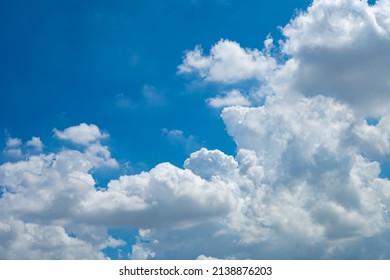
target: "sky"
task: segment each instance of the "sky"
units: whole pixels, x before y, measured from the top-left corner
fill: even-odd
[[[222,0],[146,1],[17,1],[0,3],[1,44],[0,51],[0,259],[390,259],[390,82],[390,1],[339,0],[255,1]]]

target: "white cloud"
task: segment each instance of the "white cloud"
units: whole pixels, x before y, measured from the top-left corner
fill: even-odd
[[[201,177],[209,180],[213,176],[218,176],[222,177],[226,176],[230,173],[235,171],[237,167],[237,163],[232,156],[228,156],[218,150],[210,151],[204,148],[203,148],[198,151],[191,154],[189,158],[185,161],[184,166],[185,168],[190,170]]]
[[[390,154],[390,120],[389,116],[383,116],[380,120],[376,125],[368,125],[366,121],[362,121],[360,125],[356,127],[354,131],[357,136],[361,142],[362,153],[367,156],[371,158],[386,159]]]
[[[172,144],[177,144],[183,148],[185,152],[190,153],[195,151],[201,147],[201,145],[197,140],[195,136],[191,135],[187,136],[182,130],[176,129],[170,129],[164,128],[163,127],[162,132]]]
[[[5,149],[4,148],[3,153],[6,155],[16,158],[20,158],[23,154],[21,149],[19,148],[11,148],[9,149]]]
[[[390,241],[389,234],[390,180],[380,177],[380,160],[389,160],[389,117],[383,108],[388,107],[387,61],[389,20],[390,1],[383,0],[370,7],[363,1],[341,0],[315,0],[307,12],[301,13],[283,29],[286,39],[282,45],[282,55],[289,55],[285,62],[277,63],[270,53],[273,41],[267,37],[263,51],[243,49],[236,43],[226,40],[219,41],[211,50],[210,55],[204,55],[199,47],[187,53],[178,71],[182,73],[198,72],[204,80],[229,84],[255,78],[263,81],[260,91],[268,93],[261,107],[232,106],[224,108],[221,115],[228,133],[238,146],[235,158],[217,150],[201,149],[191,154],[184,164],[184,169],[163,162],[147,172],[111,180],[105,189],[96,190],[93,169],[100,167],[111,167],[119,165],[111,156],[108,147],[100,145],[99,140],[108,136],[96,126],[83,124],[54,132],[58,138],[84,145],[84,151],[65,149],[57,153],[28,156],[26,160],[0,165],[0,253],[2,258],[22,258],[28,254],[32,258],[103,258],[101,248],[123,246],[125,242],[108,235],[107,230],[112,227],[139,227],[139,234],[129,257],[134,259],[161,258],[228,258],[232,259],[259,258],[329,259],[336,258],[390,258]],[[171,140],[189,141],[182,131],[164,129],[163,133]],[[380,115],[378,124],[368,125],[364,117]],[[212,99],[222,106],[234,105],[227,103],[228,95]],[[9,148],[19,148],[20,144],[12,144]]]
[[[152,243],[153,244],[158,244],[158,240],[152,240],[148,239],[147,235],[149,235],[150,231],[149,229],[143,230],[145,229],[140,229],[139,232],[139,236],[136,237],[136,243],[132,245],[132,250],[130,254],[129,253],[129,258],[133,260],[144,260],[152,258],[154,258],[156,254],[148,247],[148,244]]]
[[[161,258],[170,254],[179,258],[195,258],[201,255],[210,255],[220,258],[308,257],[319,258],[332,258],[340,256],[346,250],[354,250],[358,240],[369,240],[375,244],[375,237],[386,231],[390,201],[389,180],[379,178],[379,164],[361,156],[361,134],[357,133],[364,123],[349,107],[328,97],[302,98],[292,103],[279,99],[258,108],[234,107],[225,108],[222,113],[228,132],[237,143],[238,151],[235,159],[217,150],[199,149],[184,162],[185,170],[166,163],[160,164],[148,172],[129,176],[122,176],[117,180],[111,180],[106,189],[96,190],[91,170],[100,166],[110,166],[112,161],[108,148],[96,143],[87,144],[84,152],[65,149],[56,154],[42,154],[14,163],[5,163],[0,166],[0,184],[3,188],[0,200],[1,222],[0,246],[11,249],[3,258],[19,258],[30,252],[32,258],[102,258],[101,250],[107,246],[116,247],[125,245],[124,241],[117,240],[107,234],[107,229],[113,227],[140,227],[139,236],[129,257],[134,259]],[[20,241],[18,236],[31,228],[38,233],[40,229],[57,232],[57,240],[50,244],[50,252],[35,249],[44,246],[33,236],[23,245],[26,250],[22,253],[16,249]],[[7,234],[13,226],[10,217],[18,222],[16,238],[11,241]],[[296,243],[303,250],[298,253],[291,246]]]
[[[111,158],[111,152],[110,152],[108,147],[107,146],[103,146],[99,143],[95,143],[88,146],[88,147],[85,151],[85,155],[89,161],[93,164],[94,167],[101,167],[118,168],[119,166],[118,162],[115,159]]]
[[[141,243],[138,239],[136,243],[137,244],[132,245],[132,251],[130,255],[129,253],[129,258],[133,260],[146,260],[155,256],[155,253],[148,249],[147,244]]]
[[[218,222],[213,222],[209,229],[194,227],[189,230],[173,233],[179,236],[173,240],[162,230],[153,233],[160,243],[145,245],[159,256],[164,256],[164,252],[169,251],[169,246],[178,247],[183,251],[181,257],[192,258],[204,254],[224,258],[368,258],[390,257],[386,253],[389,247],[370,249],[375,244],[389,244],[382,236],[387,232],[390,182],[386,179],[379,178],[380,166],[378,162],[368,160],[361,155],[361,139],[355,132],[363,123],[359,117],[354,114],[351,108],[328,97],[302,97],[293,103],[280,100],[266,104],[258,108],[233,107],[224,109],[222,115],[229,133],[236,141],[238,148],[236,160],[218,151],[209,151],[204,149],[192,154],[184,166],[213,184],[228,186],[230,191],[238,200],[236,206]],[[202,240],[208,240],[208,247],[203,245],[195,236],[202,236]],[[357,248],[362,248],[370,253],[359,252]]]
[[[40,138],[41,137],[35,137],[35,136],[30,139],[32,140],[27,141],[26,145],[31,147],[35,149],[35,150],[39,152],[42,151],[42,150],[44,146]]]
[[[306,12],[300,14],[283,29],[283,33],[286,39],[283,45],[283,52],[291,57],[274,80],[274,84],[282,82],[287,90],[300,92],[310,96],[321,94],[335,97],[354,106],[360,114],[380,116],[387,113],[390,103],[389,99],[390,85],[387,78],[390,68],[390,64],[388,52],[390,45],[389,15],[384,12],[390,5],[390,1],[377,1],[374,6],[369,6],[366,1],[345,0],[335,1],[316,0]]]
[[[132,100],[129,97],[122,93],[115,95],[114,101],[116,106],[118,107],[125,108],[135,108],[136,106]]]
[[[95,181],[91,174],[92,170],[103,167],[114,167],[118,165],[116,161],[112,159],[108,148],[97,143],[92,143],[82,152],[74,150],[64,149],[56,154],[26,155],[26,160],[21,160],[13,163],[7,162],[0,165],[0,184],[1,188],[0,205],[1,212],[0,217],[0,247],[7,248],[1,258],[66,259],[105,258],[101,250],[107,247],[116,247],[125,245],[123,241],[117,240],[106,234],[107,227],[98,230],[78,218],[81,205],[86,199],[96,193],[95,186]],[[71,237],[70,233],[77,233],[77,237]],[[35,144],[39,143],[38,138],[33,138]],[[95,237],[92,233],[98,233],[99,237]],[[7,233],[12,232],[12,239]]]
[[[153,105],[158,106],[164,105],[166,102],[165,98],[164,97],[161,93],[157,92],[156,88],[154,86],[146,84],[143,88],[143,93],[144,97],[149,105]]]
[[[17,138],[15,138],[9,137],[6,142],[6,148],[16,148],[22,145],[22,143],[21,139]]]
[[[386,229],[387,213],[383,211],[384,201],[379,201],[382,195],[381,184],[388,184],[388,180],[379,178],[380,169],[378,162],[371,162],[360,155],[360,143],[354,132],[361,124],[348,107],[328,97],[300,98],[295,103],[280,101],[257,108],[232,107],[224,109],[222,115],[229,133],[235,140],[239,149],[237,157],[240,176],[235,182],[243,182],[246,186],[246,191],[251,198],[244,201],[242,210],[233,214],[229,225],[240,234],[241,242],[250,244],[272,239],[291,238],[297,242],[302,238],[325,247],[338,242],[347,245],[343,241],[374,236]],[[240,197],[246,197],[244,192]]]
[[[233,90],[229,92],[227,92],[225,96],[220,96],[213,98],[208,99],[208,104],[212,107],[218,108],[232,106],[236,105],[239,106],[248,106],[251,104],[247,98],[243,95],[241,93],[239,90]]]
[[[8,137],[6,141],[6,146],[3,150],[3,154],[7,156],[8,157],[15,159],[19,159],[23,156],[26,156],[33,153],[40,152],[42,151],[44,145],[43,144],[39,137],[38,137],[33,136],[30,141],[27,141],[24,146],[23,143],[21,139],[17,138]]]
[[[54,153],[27,156],[27,159],[12,163],[8,162],[0,165],[0,184],[1,188],[0,207],[0,219],[5,238],[0,238],[0,246],[10,248],[11,252],[2,257],[7,258],[23,258],[28,254],[33,258],[103,258],[101,250],[107,247],[123,246],[125,242],[115,239],[107,234],[108,227],[125,227],[184,228],[216,219],[233,209],[236,200],[231,193],[228,186],[221,184],[212,184],[187,170],[180,169],[167,163],[158,165],[152,171],[130,176],[123,176],[109,183],[106,189],[96,191],[95,180],[91,174],[96,167],[118,165],[111,157],[108,148],[96,143],[89,143],[83,152],[67,149]],[[34,235],[23,242],[24,252],[17,250],[20,242],[19,237],[25,236],[30,229],[35,234],[41,230],[57,232],[58,239],[47,245],[48,251],[44,252],[44,240],[36,240]],[[133,246],[132,258],[138,258],[149,255],[146,242],[141,241]],[[10,218],[17,221],[15,239],[11,242],[6,233],[14,226]],[[150,230],[141,228],[139,235],[144,240],[148,238]],[[77,237],[70,237],[73,233]]]
[[[204,55],[200,46],[198,46],[192,51],[187,51],[182,65],[179,66],[179,73],[189,73],[198,72],[201,77],[209,81],[230,84],[251,79],[264,79],[277,67],[275,60],[267,54],[267,49],[263,52],[255,49],[254,50],[241,48],[237,42],[226,40],[220,40],[217,44],[212,47],[209,56]]]
[[[111,180],[106,191],[98,191],[94,195],[82,202],[81,214],[89,221],[116,226],[132,225],[144,228],[188,227],[198,223],[207,221],[228,213],[235,205],[236,200],[231,192],[230,187],[218,182],[214,184],[204,180],[190,171],[177,168],[168,163],[158,165],[149,172],[144,172],[138,175],[122,176],[117,180]]]
[[[57,138],[75,143],[76,144],[87,145],[90,143],[95,142],[101,139],[107,138],[109,135],[101,131],[96,125],[92,124],[89,125],[85,123],[81,123],[80,125],[67,128],[63,131],[60,131],[54,128],[54,133]]]
[[[251,66],[244,66],[247,71],[237,71],[243,64],[236,62],[237,54],[248,52],[235,43],[225,40],[212,47],[209,56],[204,55],[200,47],[186,54],[183,63],[179,68],[180,73],[198,72],[203,80],[225,83],[236,83],[252,77],[261,81],[260,93],[265,94],[264,105],[252,108],[237,106],[224,108],[222,115],[228,132],[234,139],[237,145],[236,167],[225,173],[223,181],[237,186],[238,208],[231,212],[225,220],[226,227],[221,227],[218,235],[235,236],[242,247],[229,244],[239,257],[314,258],[335,258],[339,257],[366,258],[357,247],[370,251],[369,258],[389,257],[384,248],[368,249],[373,244],[390,244],[383,237],[388,228],[388,196],[389,179],[380,178],[380,164],[375,160],[388,160],[390,141],[387,109],[390,103],[388,78],[389,26],[388,14],[382,12],[390,8],[390,1],[378,1],[371,7],[364,1],[342,0],[334,1],[316,0],[306,12],[301,12],[282,30],[286,40],[281,42],[280,56],[287,56],[284,62],[271,55],[272,39],[267,37],[262,55],[267,58],[262,65],[272,65],[261,73],[253,74]],[[203,169],[199,169],[194,160],[193,172],[215,182],[218,178],[214,162],[213,155],[200,151]],[[379,117],[378,124],[368,125],[364,119],[371,116]],[[244,253],[245,243],[256,249]],[[186,161],[186,165],[197,156],[193,155]],[[207,175],[202,175],[202,170],[209,171]],[[210,100],[223,101],[218,97]],[[209,236],[215,243],[219,240]],[[227,52],[230,47],[236,51]],[[225,255],[211,254],[220,257]]]
[[[6,141],[6,146],[3,150],[3,154],[4,154],[13,158],[20,158],[22,155],[23,154],[21,148],[22,143],[21,139],[18,138],[8,137]]]
[[[218,258],[211,257],[203,255],[199,255],[196,259],[197,260],[218,260]]]
[[[10,220],[0,221],[0,258],[3,259],[105,259],[104,254],[87,242],[69,236],[62,227],[51,225],[40,225],[33,223],[23,223],[22,221],[10,219]]]
[[[283,96],[283,98],[293,98],[297,94],[303,94],[307,96],[325,95],[334,97],[343,102],[350,104],[360,115],[380,117],[388,113],[390,105],[390,84],[387,77],[390,70],[390,62],[388,53],[390,48],[390,15],[385,11],[390,10],[390,2],[386,0],[376,1],[375,5],[368,5],[367,1],[349,0],[330,1],[326,0],[315,0],[307,10],[299,13],[282,30],[285,39],[279,42],[280,46],[279,52],[270,51],[273,47],[272,37],[266,37],[263,50],[250,50],[242,48],[238,43],[227,40],[222,40],[212,47],[208,56],[203,54],[202,49],[198,46],[193,50],[186,53],[183,64],[179,66],[179,73],[198,73],[203,80],[231,84],[250,79],[255,79],[261,81],[262,91]],[[287,58],[281,61],[281,56]]]

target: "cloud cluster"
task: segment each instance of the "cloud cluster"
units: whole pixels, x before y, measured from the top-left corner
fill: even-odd
[[[101,251],[103,248],[123,246],[125,242],[114,238],[107,234],[108,229],[114,227],[169,228],[187,228],[199,223],[213,220],[225,215],[235,208],[236,200],[228,186],[221,184],[213,184],[196,175],[191,171],[178,168],[168,163],[160,164],[148,172],[130,176],[122,176],[117,180],[111,180],[105,189],[97,189],[93,175],[95,169],[118,167],[117,161],[111,157],[109,150],[98,141],[88,143],[93,138],[84,136],[82,141],[76,136],[72,138],[75,142],[85,144],[82,151],[66,148],[57,153],[31,155],[25,160],[3,163],[0,167],[0,211],[0,245],[3,249],[0,258],[31,258],[40,259],[53,258],[57,259],[68,258],[105,258]],[[142,254],[143,242],[134,243],[132,258],[140,258],[146,251]],[[86,129],[84,123],[64,130],[69,133]],[[90,125],[95,136],[100,136],[95,131],[101,131],[96,125]],[[145,238],[147,230],[142,232],[141,237]],[[13,140],[14,145],[20,145],[19,141]],[[55,131],[55,136],[62,133]],[[45,239],[48,243],[45,248]]]
[[[6,140],[6,144],[4,149],[3,150],[3,155],[4,155],[10,159],[19,159],[25,154],[29,155],[30,154],[40,153],[42,150],[44,146],[40,138],[40,137],[33,136],[30,140],[28,140],[23,146],[23,144],[22,140],[18,138],[8,137]]]
[[[222,116],[226,124],[228,132],[235,140],[239,148],[238,153],[239,167],[246,166],[240,170],[241,177],[251,178],[249,192],[253,197],[246,206],[258,219],[253,219],[243,215],[237,221],[249,223],[256,231],[250,235],[244,226],[237,228],[243,231],[243,241],[249,243],[281,235],[287,235],[298,238],[304,238],[313,242],[325,242],[330,244],[344,240],[367,237],[377,234],[388,227],[387,222],[387,197],[383,189],[390,187],[388,179],[379,178],[380,164],[363,157],[360,152],[361,138],[353,132],[359,130],[361,125],[348,107],[327,97],[318,96],[313,98],[303,98],[292,104],[276,103],[257,108],[232,107],[224,109]],[[257,176],[252,176],[255,172],[251,169],[258,166]]]
[[[237,233],[238,243],[256,245],[257,252],[247,249],[247,253],[238,257],[315,258],[388,258],[387,249],[367,249],[374,244],[388,244],[388,239],[384,238],[389,228],[388,206],[389,180],[380,176],[381,168],[379,161],[388,161],[390,156],[389,117],[390,90],[387,76],[390,71],[388,64],[390,37],[389,15],[384,12],[390,9],[390,1],[376,1],[375,5],[368,5],[367,1],[343,0],[336,1],[316,0],[307,10],[299,13],[282,31],[285,39],[279,42],[279,53],[275,54],[275,48],[270,37],[265,40],[263,50],[246,50],[234,42],[222,40],[212,47],[209,55],[204,55],[199,46],[187,53],[178,72],[197,73],[205,81],[229,85],[251,79],[260,81],[257,91],[265,100],[261,107],[249,107],[238,98],[224,106],[220,97],[209,99],[218,102],[215,107],[224,107],[221,115],[229,133],[234,139],[237,145],[236,161],[239,175],[223,178],[236,183],[240,190],[241,210],[232,212],[225,224],[231,230],[221,230],[225,234]],[[235,59],[238,53],[258,53],[264,60],[251,60],[257,67],[248,66],[247,72],[241,70],[243,63]],[[230,53],[226,59],[226,44],[242,49]],[[366,117],[376,117],[378,122],[373,124],[367,122]],[[225,67],[214,67],[225,61],[230,61]],[[234,252],[244,252],[243,248],[234,248]],[[256,68],[264,71],[248,71]],[[249,92],[244,88],[239,92]]]
[[[65,148],[57,153],[41,153],[37,155],[25,154],[26,159],[13,162],[6,162],[0,165],[0,222],[1,220],[0,235],[1,258],[44,259],[59,259],[106,258],[100,250],[111,246],[115,247],[124,242],[115,241],[106,233],[107,227],[99,229],[94,225],[87,224],[79,218],[83,202],[95,194],[95,181],[92,175],[93,170],[103,168],[114,168],[118,166],[117,161],[112,158],[107,147],[95,142],[81,151]],[[36,148],[43,146],[39,138],[34,137],[29,143]],[[92,236],[97,232],[101,233],[99,239]],[[71,128],[78,130],[77,126]]]
[[[25,223],[19,220],[9,219],[11,220],[0,221],[0,258],[3,259],[104,259],[105,255],[88,243],[79,239],[70,237],[65,231],[63,227],[52,225],[41,225],[33,223]]]
[[[235,141],[237,148],[236,156],[227,155],[221,151],[202,148],[189,156],[182,169],[169,163],[161,163],[149,171],[112,179],[103,190],[96,187],[94,171],[103,168],[116,168],[119,164],[111,155],[109,148],[100,142],[110,136],[95,125],[82,124],[53,132],[55,137],[78,145],[79,150],[65,147],[57,153],[28,154],[25,160],[0,164],[0,258],[106,258],[102,250],[109,247],[131,246],[130,259],[160,258],[190,258],[195,259],[230,258],[274,258],[279,259],[330,258],[390,258],[390,180],[381,176],[381,162],[388,161],[390,156],[390,118],[386,109],[390,104],[388,74],[390,16],[390,0],[380,0],[369,6],[366,1],[343,0],[315,0],[307,10],[298,14],[282,31],[285,37],[276,55],[271,37],[266,38],[263,50],[244,49],[237,43],[223,39],[212,47],[208,56],[199,47],[187,52],[179,69],[179,73],[197,73],[203,81],[235,86],[226,95],[208,99],[209,106],[223,108],[221,114],[228,133]],[[254,89],[238,88],[244,80],[259,80],[257,92],[265,97],[262,106],[250,106],[250,99],[243,93]],[[117,227],[140,228],[134,245],[110,235],[108,229]],[[22,142],[13,138],[8,140],[4,151],[21,147]],[[182,131],[165,129],[166,137],[185,139]],[[42,142],[34,138],[27,145],[43,148]],[[378,121],[374,123],[367,122],[367,117],[375,117]]]

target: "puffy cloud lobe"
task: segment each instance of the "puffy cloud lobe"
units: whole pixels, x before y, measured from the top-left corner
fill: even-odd
[[[44,146],[40,138],[35,136],[28,141],[23,145],[22,139],[9,137],[7,139],[5,148],[3,150],[3,154],[14,159],[16,159],[20,158],[24,155],[26,156],[30,154],[37,153],[41,152]]]
[[[210,151],[204,148],[203,148],[198,151],[191,154],[189,158],[185,161],[184,166],[185,168],[189,169],[196,174],[205,179],[209,179],[213,176],[220,176],[221,178],[228,175],[233,172],[234,172],[237,167],[237,163],[232,156],[227,156],[222,151],[216,150]]]
[[[67,128],[63,131],[58,130],[54,128],[54,133],[57,138],[75,143],[76,144],[87,145],[90,143],[95,142],[101,139],[108,137],[108,134],[101,131],[96,125],[92,124],[89,125],[85,123],[81,123],[80,125]]]
[[[229,107],[224,109],[222,113],[222,117],[226,125],[228,132],[235,140],[238,147],[255,151],[258,156],[263,160],[265,165],[278,162],[285,153],[287,147],[296,149],[296,153],[289,155],[293,157],[301,157],[303,162],[308,162],[313,155],[321,151],[322,149],[334,154],[345,148],[340,141],[346,141],[349,136],[348,128],[353,125],[355,119],[351,110],[346,106],[328,98],[318,96],[314,98],[302,98],[293,103],[281,101],[268,103],[266,106],[249,108],[245,107]]]
[[[281,70],[274,83],[286,82],[286,89],[298,91],[310,96],[320,94],[329,95],[351,104],[362,114],[379,116],[387,113],[390,104],[389,99],[390,85],[386,78],[390,70],[389,56],[390,42],[389,14],[383,12],[389,9],[390,2],[386,0],[379,1],[373,6],[369,6],[366,1],[343,0],[337,1],[316,0],[306,12],[302,13],[289,23],[282,31],[286,39],[283,45],[283,52],[292,57]]]
[[[3,151],[4,154],[9,156],[18,158],[18,157],[22,156],[22,151],[20,147],[21,147],[22,143],[21,139],[17,138],[8,137],[6,142],[6,146]]]
[[[248,99],[237,90],[233,90],[229,92],[224,96],[220,96],[213,98],[208,99],[208,104],[212,107],[218,108],[232,106],[236,105],[239,106],[248,106],[251,104]]]
[[[66,223],[71,222],[78,214],[81,202],[91,196],[95,193],[95,183],[94,179],[90,173],[94,167],[99,167],[105,159],[101,157],[98,162],[90,161],[88,155],[72,150],[66,150],[56,154],[50,154],[46,155],[32,156],[27,160],[14,163],[6,163],[0,166],[0,175],[1,173],[0,185],[5,187],[5,190],[0,201],[0,206],[3,210],[4,215],[8,214],[13,216],[31,221],[53,222],[60,221]],[[106,160],[110,162],[111,158]]]
[[[99,231],[99,238],[91,238],[92,234],[84,232],[89,226],[78,218],[81,202],[90,197],[96,192],[94,179],[91,174],[92,170],[96,168],[117,166],[117,162],[111,158],[108,148],[96,143],[91,145],[83,152],[65,149],[56,154],[28,155],[27,159],[11,163],[7,162],[0,165],[0,207],[1,211],[0,218],[1,223],[0,246],[5,248],[0,258],[53,259],[82,259],[87,258],[98,259],[105,258],[101,250],[107,247],[113,247],[124,245],[123,241],[114,239],[106,234],[107,228]],[[70,237],[71,232],[77,232],[77,237]],[[98,232],[94,227],[90,232]]]
[[[26,145],[31,147],[35,149],[35,150],[39,152],[42,151],[42,150],[44,146],[40,138],[41,137],[37,137],[35,136],[30,139],[32,140],[27,141]]]
[[[97,192],[94,197],[83,202],[82,213],[90,220],[96,223],[110,224],[116,226],[133,225],[143,227],[165,228],[170,227],[186,227],[218,217],[222,216],[230,212],[235,207],[235,199],[229,187],[221,183],[210,183],[189,171],[177,168],[168,163],[158,165],[149,172],[144,172],[138,175],[122,176],[117,180],[111,180],[106,191]]]
[[[239,148],[244,148],[247,155],[247,150],[255,151],[249,164],[241,173],[242,177],[254,167],[258,166],[258,177],[248,174],[256,187],[251,195],[255,198],[243,208],[249,207],[251,213],[257,213],[259,220],[257,225],[258,229],[253,236],[248,235],[248,231],[244,230],[244,242],[257,242],[260,236],[272,229],[291,234],[298,231],[301,236],[307,235],[312,240],[328,240],[369,236],[376,234],[385,228],[385,212],[382,212],[382,205],[377,198],[382,181],[389,182],[378,178],[380,171],[379,164],[363,158],[359,153],[359,142],[354,137],[354,130],[360,127],[351,110],[329,98],[317,97],[315,98],[304,98],[293,104],[279,103],[267,104],[263,107],[255,108],[232,107],[224,109],[222,116],[227,126],[228,132],[235,140]],[[240,166],[244,166],[246,159],[239,150]],[[245,215],[235,219],[239,223],[249,218]],[[247,222],[256,223],[256,219],[251,219]]]
[[[152,258],[156,255],[147,247],[147,243],[141,243],[141,241],[137,239],[137,243],[133,245],[132,246],[132,253],[129,255],[130,259],[135,260],[145,260],[149,258]]]
[[[267,76],[276,68],[276,61],[265,52],[257,50],[244,49],[236,42],[226,40],[222,40],[212,47],[209,56],[205,56],[200,46],[196,47],[195,50],[187,52],[184,59],[183,64],[179,66],[179,73],[187,73],[198,72],[202,78],[204,78],[209,81],[217,82],[221,82],[229,84],[250,79],[262,79]]]
[[[129,258],[135,260],[146,260],[146,259],[155,257],[156,254],[153,252],[151,250],[148,246],[149,243],[152,242],[152,244],[158,244],[158,240],[150,240],[149,241],[148,236],[150,233],[150,229],[145,230],[141,228],[139,231],[139,236],[136,237],[136,242],[132,247],[132,251],[130,255],[129,253]]]
[[[15,148],[21,146],[22,142],[19,138],[15,138],[9,137],[6,142],[6,148]]]
[[[387,116],[381,118],[379,122],[375,125],[369,125],[365,120],[361,122],[361,125],[357,126],[354,131],[361,141],[361,149],[364,154],[365,155],[372,158],[386,159],[390,153],[390,118]]]
[[[95,143],[88,146],[84,153],[88,160],[92,163],[94,167],[104,167],[115,168],[120,167],[118,163],[115,159],[111,158],[111,152],[110,152],[108,147],[107,146],[103,146],[99,143]]]
[[[104,254],[87,242],[69,236],[62,227],[51,225],[41,225],[33,223],[24,223],[19,220],[8,220],[4,221],[0,221],[0,258],[3,259],[105,259]]]

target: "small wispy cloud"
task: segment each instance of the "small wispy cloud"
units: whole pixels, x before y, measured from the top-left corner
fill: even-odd
[[[191,135],[185,135],[185,134],[182,130],[176,129],[170,129],[164,128],[163,127],[162,132],[172,144],[175,144],[180,146],[188,153],[194,152],[202,146],[197,140],[195,136]]]
[[[220,108],[232,106],[250,106],[251,104],[247,97],[244,96],[239,90],[235,89],[232,90],[227,92],[226,91],[225,95],[212,98],[208,99],[207,102],[210,106],[216,108]]]
[[[132,101],[130,97],[129,97],[123,93],[121,93],[114,96],[114,102],[117,107],[130,109],[131,108],[135,108],[136,106],[136,104]]]
[[[155,106],[161,106],[166,104],[166,101],[164,95],[160,92],[158,92],[156,88],[154,86],[147,84],[146,83],[143,87],[143,95],[148,105]]]

